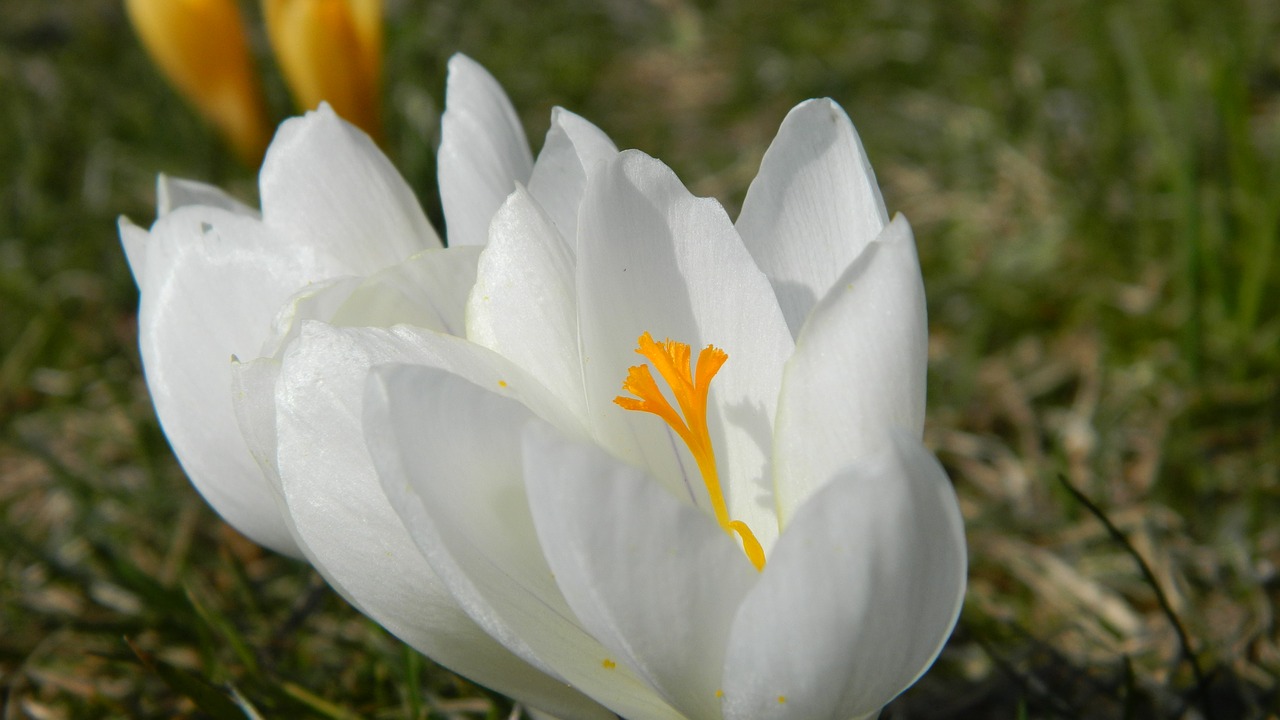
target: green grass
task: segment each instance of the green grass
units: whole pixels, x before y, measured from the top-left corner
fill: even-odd
[[[694,191],[737,206],[785,110],[806,97],[831,95],[850,112],[875,166],[888,206],[913,221],[930,298],[931,354],[928,441],[939,453],[961,495],[970,539],[971,588],[959,628],[935,669],[886,713],[886,718],[1277,717],[1280,696],[1280,257],[1280,6],[1264,2],[1106,4],[1077,1],[947,3],[563,2],[389,2],[387,85],[388,151],[439,225],[434,158],[446,58],[463,50],[490,68],[510,92],[536,148],[557,103],[592,119],[624,147],[638,147],[670,163]],[[113,0],[7,0],[0,12],[0,628],[0,718],[236,717],[231,688],[266,717],[507,717],[511,706],[413,654],[341,601],[309,569],[263,552],[221,524],[185,481],[158,428],[139,372],[133,285],[113,227],[118,213],[149,222],[157,171],[215,182],[254,202],[254,179],[156,76]],[[1058,481],[1062,476],[1096,502],[1144,560],[1187,634],[1206,681],[1199,687],[1170,620],[1128,549]],[[288,103],[269,61],[263,61],[276,114],[284,117]]]

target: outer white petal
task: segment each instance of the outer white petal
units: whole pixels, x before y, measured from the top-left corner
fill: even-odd
[[[856,131],[843,110],[828,98],[798,104],[785,118],[746,197],[736,226],[752,255],[772,283],[793,335],[798,335],[801,326],[814,304],[823,297],[848,265],[889,221],[875,177]]]
[[[586,392],[592,420],[599,441],[628,462],[645,467],[674,493],[693,498],[706,511],[709,507],[700,474],[682,443],[657,416],[620,409],[611,402],[620,392],[628,367],[646,362],[634,352],[639,335],[647,331],[657,340],[668,338],[691,345],[693,355],[710,343],[725,350],[729,358],[712,384],[708,421],[731,516],[748,523],[766,550],[778,533],[768,460],[782,366],[794,344],[766,277],[754,265],[719,203],[692,196],[666,165],[637,151],[624,151],[606,164],[589,184],[580,216],[578,251],[579,310]]]
[[[376,368],[366,392],[365,434],[385,492],[434,570],[472,618],[511,650],[626,717],[635,719],[676,717],[675,713],[625,666],[606,667],[610,653],[580,627],[559,591],[541,552],[530,514],[522,475],[521,430],[535,415],[517,396],[524,381],[514,365],[502,373],[498,363],[473,363],[457,368],[466,375],[406,366]],[[502,377],[509,378],[506,388],[498,384]],[[488,352],[471,344],[476,353]]]
[[[283,122],[268,150],[259,178],[264,221],[282,241],[300,252],[311,252],[332,259],[330,275],[367,275],[402,260],[424,249],[442,246],[408,185],[368,136],[340,118],[323,102],[319,109]]]
[[[179,207],[198,205],[218,208],[249,217],[260,218],[259,212],[215,186],[192,180],[170,177],[161,173],[157,179],[157,217],[163,217]]]
[[[515,188],[516,183],[528,183],[532,167],[532,155],[518,117],[503,89],[488,71],[465,55],[455,54],[449,61],[445,112],[442,118],[441,143],[438,153],[438,177],[449,243],[451,247],[486,244],[490,220],[504,200]]]
[[[524,467],[531,508],[541,544],[559,586],[583,626],[690,718],[719,718],[720,712],[719,689],[730,625],[739,604],[759,575],[735,542],[705,514],[679,501],[639,469],[621,463],[596,446],[569,441],[543,425],[534,425],[525,430]]]
[[[489,243],[482,254],[467,309],[467,337],[511,360],[541,381],[579,416],[585,416],[581,361],[578,344],[577,312],[572,252],[556,228],[528,192],[519,186],[493,218]]]
[[[726,719],[778,718],[842,720],[872,714],[913,683],[931,665],[954,626],[964,596],[966,560],[962,521],[954,493],[939,463],[914,437],[895,431],[876,457],[839,475],[804,505],[780,538],[755,588],[747,596],[734,621],[724,676]]]
[[[135,225],[130,219],[121,215],[117,220],[117,225],[122,244],[131,273],[140,290],[142,289],[142,282],[145,276],[146,248],[150,240],[148,231]]]
[[[259,212],[214,186],[191,180],[172,178],[160,173],[156,181],[157,217],[163,217],[179,207],[188,206],[202,206],[220,209],[255,219],[260,217]],[[118,228],[130,268],[135,280],[141,290],[141,282],[145,274],[145,253],[149,238],[149,233],[122,216],[118,220]]]
[[[918,438],[923,434],[927,361],[927,323],[924,291],[911,228],[900,214],[861,255],[814,310],[800,334],[794,355],[787,364],[779,405],[774,450],[774,466],[779,514],[784,528],[796,509],[840,470],[877,451],[885,428],[902,428]]]
[[[490,637],[466,615],[433,572],[381,490],[361,429],[364,381],[371,365],[389,362],[441,363],[440,341],[434,333],[401,327],[390,330],[367,328],[342,329],[310,321],[285,354],[274,393],[280,487],[298,543],[312,564],[345,598],[399,638],[446,667],[519,700],[571,717],[609,717],[604,709],[518,658]]]
[[[139,316],[140,347],[147,380],[161,424],[182,465],[198,490],[227,521],[257,542],[290,555],[298,553],[271,498],[270,490],[239,432],[232,406],[230,371],[233,356],[256,357],[271,328],[272,315],[294,289],[303,285],[317,272],[303,257],[284,251],[257,220],[213,208],[189,207],[178,209],[156,222],[148,242]]]
[[[579,208],[590,172],[617,153],[617,148],[604,132],[585,119],[559,106],[552,109],[551,125],[532,171],[528,186],[529,191],[547,213],[573,251],[576,237]]]

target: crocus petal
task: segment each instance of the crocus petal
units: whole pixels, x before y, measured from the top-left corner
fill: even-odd
[[[769,283],[748,255],[722,207],[713,200],[693,197],[665,164],[637,151],[625,151],[608,162],[595,176],[584,197],[579,226],[577,278],[586,393],[597,441],[625,460],[645,468],[674,493],[693,498],[704,509],[709,507],[699,472],[683,444],[658,417],[621,409],[609,401],[619,394],[628,367],[645,362],[635,352],[637,339],[643,332],[689,344],[694,352],[712,343],[730,356],[712,384],[708,422],[732,518],[748,523],[766,550],[777,533],[768,465],[770,437],[783,364],[794,345]]]
[[[276,316],[271,337],[265,342],[260,353],[264,357],[277,357],[294,338],[305,321],[317,320],[339,326],[360,327],[386,327],[402,324],[460,336],[465,326],[465,304],[475,277],[480,248],[426,250],[402,262],[366,277],[340,277],[309,284],[288,300]]]
[[[737,227],[753,257],[771,281],[792,334],[796,336],[814,304],[823,297],[848,265],[888,222],[888,216],[871,167],[855,129],[840,106],[828,99],[815,99],[796,106],[784,120],[745,198]]]
[[[383,0],[346,0],[350,13],[351,21],[361,49],[361,61],[368,68],[366,72],[376,80],[380,78],[383,52]]]
[[[466,615],[432,571],[382,491],[361,431],[363,390],[370,366],[388,362],[441,363],[439,335],[418,329],[337,328],[318,322],[307,322],[283,358],[273,393],[246,394],[246,401],[274,405],[274,412],[258,410],[263,419],[274,419],[277,438],[278,481],[299,546],[324,578],[355,606],[399,638],[446,667],[519,700],[571,717],[609,717],[603,708],[526,663],[490,637]]]
[[[551,124],[529,180],[528,190],[542,207],[570,246],[570,252],[575,250],[578,214],[589,173],[599,164],[613,157],[617,152],[617,148],[604,132],[585,119],[560,107],[552,109]]]
[[[721,673],[730,626],[738,604],[759,575],[735,543],[707,515],[676,499],[640,470],[619,462],[594,445],[567,441],[546,426],[530,426],[524,434],[524,469],[530,504],[542,548],[568,603],[588,631],[688,717],[718,718]]]
[[[263,7],[268,39],[297,106],[303,110],[315,108],[321,101],[328,101],[341,116],[375,137],[380,133],[381,14],[381,2],[377,0],[263,0]]]
[[[923,430],[927,363],[927,323],[924,291],[911,228],[900,214],[845,272],[815,309],[802,330],[793,357],[788,361],[779,402],[774,450],[774,468],[779,516],[784,528],[789,518],[819,487],[840,470],[877,451],[884,428],[897,427],[921,438]]]
[[[157,217],[163,217],[179,207],[190,206],[202,206],[218,208],[250,218],[260,218],[258,211],[232,197],[219,188],[201,182],[169,177],[161,173],[156,180]],[[146,245],[150,242],[148,231],[135,225],[122,215],[118,220],[118,228],[132,274],[140,289],[145,270]]]
[[[151,395],[164,431],[193,484],[228,522],[259,543],[290,555],[298,552],[277,511],[268,486],[240,435],[231,402],[230,368],[233,356],[256,357],[270,330],[272,317],[292,289],[303,286],[317,271],[302,258],[282,248],[261,224],[253,219],[214,208],[185,207],[157,220],[148,242],[139,319],[141,353]]]
[[[964,594],[966,559],[962,521],[953,489],[936,460],[917,440],[905,433],[891,432],[881,454],[833,479],[804,505],[779,539],[757,585],[747,595],[734,620],[724,675],[726,719],[786,718],[843,720],[872,714],[909,686],[932,664],[955,623]]]
[[[396,324],[406,324],[462,337],[466,324],[466,303],[475,280],[481,248],[452,248],[427,250],[364,279],[329,319],[333,324],[343,326],[374,326],[385,327]]]
[[[528,381],[515,365],[502,370],[499,355],[488,360],[457,366],[464,375],[412,366],[377,367],[365,392],[365,435],[385,492],[434,570],[472,618],[511,650],[628,718],[676,718],[676,714],[624,665],[606,666],[611,654],[579,626],[560,592],[538,544],[525,493],[520,439],[522,428],[536,416],[529,408],[542,405],[515,400]],[[481,356],[489,352],[469,344]]]
[[[259,212],[215,186],[192,180],[170,177],[161,173],[157,179],[156,195],[157,199],[157,216],[163,216],[180,207],[195,205],[220,208],[237,214],[260,219]]]
[[[425,249],[442,246],[408,185],[367,135],[338,117],[326,104],[319,109],[283,123],[268,151],[259,178],[265,224],[297,253],[312,253],[333,259],[330,274],[368,275]]]
[[[233,393],[237,418],[249,448],[279,491],[279,474],[276,459],[277,446],[275,389],[285,348],[296,340],[310,320],[337,327],[387,328],[399,324],[455,335],[462,325],[465,299],[473,282],[480,248],[431,249],[366,278],[344,277],[311,284],[291,297],[279,311],[273,323],[273,336],[263,344],[262,358],[248,363],[233,363]]]
[[[528,182],[532,167],[532,158],[527,139],[514,109],[502,88],[489,72],[465,55],[457,54],[450,59],[446,92],[446,110],[441,121],[441,144],[438,152],[439,184],[450,246],[485,245],[491,218],[518,183]]]
[[[292,524],[280,491],[278,465],[276,458],[277,443],[275,389],[281,368],[279,357],[264,357],[246,362],[233,361],[231,372],[231,390],[235,415],[244,440],[252,456],[257,462],[269,484],[281,513],[296,542],[298,537],[292,530]]]
[[[580,416],[584,416],[586,406],[582,388],[582,366],[578,349],[577,316],[572,252],[551,221],[526,190],[518,186],[492,220],[489,243],[483,251],[467,310],[467,337],[511,360],[542,382]]]
[[[310,283],[299,290],[280,307],[272,323],[272,330],[257,355],[263,358],[272,358],[278,362],[286,346],[295,339],[306,321],[315,320],[328,322],[364,282],[364,277],[343,276]]]
[[[117,226],[121,241],[131,273],[140,290],[142,289],[142,282],[144,278],[146,258],[146,247],[150,239],[148,231],[137,226],[125,216],[120,216],[117,220]]]

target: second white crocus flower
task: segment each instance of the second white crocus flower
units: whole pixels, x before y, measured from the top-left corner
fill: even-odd
[[[603,707],[509,651],[468,617],[419,552],[380,489],[361,431],[359,404],[369,363],[422,357],[395,353],[374,341],[331,348],[335,354],[316,359],[310,337],[345,326],[406,324],[401,335],[462,333],[464,308],[484,236],[466,229],[484,226],[517,181],[550,196],[576,183],[563,166],[567,134],[590,125],[568,113],[560,113],[536,166],[513,110],[497,82],[478,64],[460,55],[451,60],[439,172],[469,191],[443,197],[451,248],[445,250],[406,183],[372,142],[326,107],[283,124],[268,152],[260,177],[261,214],[208,185],[164,178],[159,181],[159,218],[148,232],[121,218],[120,233],[140,293],[139,336],[147,383],[163,429],[189,478],[224,519],[257,542],[289,555],[304,557],[349,601],[403,640],[443,665],[521,701],[564,717],[608,717]],[[459,213],[488,213],[471,226]],[[315,373],[306,377],[306,363],[315,360]]]

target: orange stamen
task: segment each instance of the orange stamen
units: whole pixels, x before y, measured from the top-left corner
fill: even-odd
[[[689,345],[668,339],[662,343],[655,342],[649,333],[645,332],[639,337],[636,352],[649,360],[671,389],[681,412],[677,412],[662,393],[652,375],[648,365],[630,366],[622,388],[636,397],[617,396],[613,402],[626,410],[648,412],[662,418],[686,444],[697,463],[709,495],[716,520],[725,532],[740,537],[745,553],[757,570],[762,570],[765,563],[764,552],[750,529],[744,522],[730,519],[722,488],[720,484],[706,418],[708,397],[711,380],[727,360],[727,354],[722,350],[710,345],[699,352],[696,369],[691,372]]]

